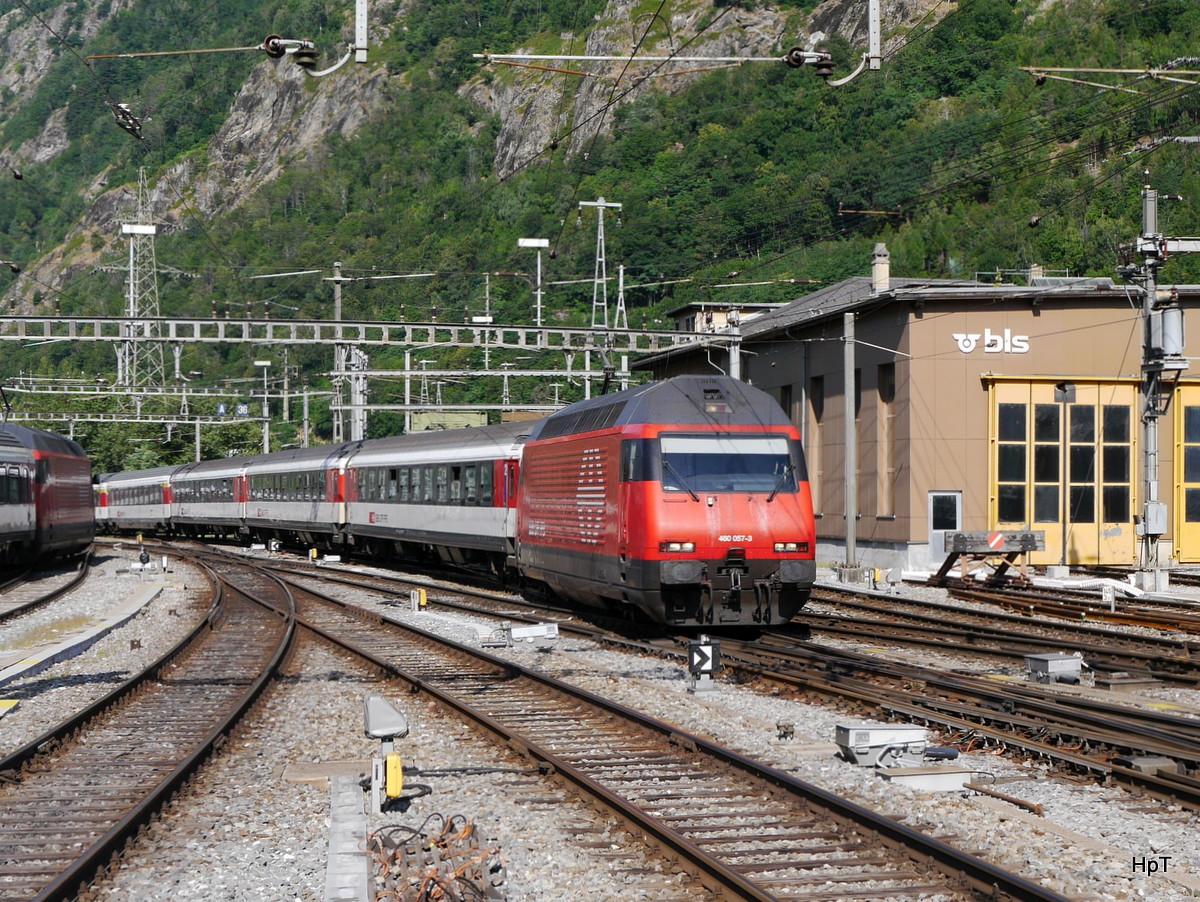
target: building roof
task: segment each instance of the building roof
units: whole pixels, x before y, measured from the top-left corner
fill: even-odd
[[[1028,299],[1033,304],[1052,297],[1087,301],[1102,298],[1107,300],[1128,299],[1131,304],[1140,305],[1139,290],[1133,286],[1114,282],[1111,278],[1032,277],[1027,285],[989,283],[974,280],[890,278],[888,288],[880,293],[873,292],[871,276],[856,276],[826,287],[741,322],[740,333],[743,342],[762,341],[788,329],[838,318],[846,312],[885,302],[904,300],[916,303],[954,300],[969,303],[974,300]],[[665,358],[684,356],[704,350],[729,332],[729,328],[717,328],[711,336],[694,344],[677,346],[639,358],[632,368],[644,369]],[[1159,285],[1160,289],[1175,289],[1182,295],[1200,299],[1200,285]]]

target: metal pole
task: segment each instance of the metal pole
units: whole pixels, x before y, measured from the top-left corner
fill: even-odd
[[[268,367],[263,366],[264,380],[263,415],[263,433],[262,437],[263,453],[266,454],[270,452],[269,439],[269,420],[270,416],[268,394]]]
[[[538,328],[542,327],[543,309],[542,268],[542,258],[541,249],[539,248],[536,254],[536,278],[535,301],[535,322]]]
[[[740,346],[741,342],[739,321],[736,319],[732,319],[729,324],[729,328],[731,337],[729,349],[729,377],[741,381],[741,367]]]
[[[342,342],[342,330],[341,326],[342,316],[342,274],[340,261],[335,261],[333,265],[334,305],[334,320],[337,325],[335,334],[334,393],[337,403],[332,419],[333,437],[334,441],[339,443],[344,440],[344,427],[343,412],[341,408],[343,399],[342,388],[346,366],[347,348]]]
[[[1055,385],[1055,399],[1060,405],[1060,491],[1061,545],[1060,566],[1067,567],[1068,559],[1067,552],[1069,537],[1070,506],[1069,501],[1069,453],[1070,449],[1069,410],[1068,405],[1076,402],[1076,387],[1074,383],[1063,382]]]
[[[845,387],[844,410],[845,454],[846,567],[857,567],[856,535],[857,499],[858,488],[857,475],[857,443],[855,415],[855,316],[851,311],[844,314],[844,381]]]
[[[405,406],[404,417],[404,433],[409,434],[412,430],[412,413],[409,408],[411,404],[411,349],[406,348],[404,352],[404,402]]]
[[[302,447],[306,448],[310,446],[309,432],[310,426],[309,392],[306,388],[302,395],[303,403],[303,418]]]
[[[1149,569],[1158,569],[1158,541],[1161,535],[1159,522],[1165,522],[1165,516],[1159,516],[1161,506],[1158,495],[1159,465],[1158,431],[1160,378],[1161,368],[1156,363],[1150,341],[1149,329],[1157,293],[1156,272],[1159,261],[1157,250],[1147,255],[1144,249],[1143,268],[1143,366],[1145,396],[1143,412],[1144,440],[1144,482],[1142,567]],[[1142,249],[1157,245],[1158,231],[1158,192],[1150,186],[1146,171],[1142,190],[1143,210]]]

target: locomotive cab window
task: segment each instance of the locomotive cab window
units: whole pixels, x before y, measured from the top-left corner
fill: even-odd
[[[797,491],[797,476],[788,439],[782,435],[663,435],[660,440],[662,460],[662,488],[668,492],[715,493],[730,492],[760,492],[791,495]]]
[[[653,440],[645,439],[630,439],[622,442],[621,449],[621,480],[625,482],[642,482],[654,479],[653,464]]]

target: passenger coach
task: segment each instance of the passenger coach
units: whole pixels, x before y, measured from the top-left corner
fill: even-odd
[[[104,513],[102,527],[114,532],[167,530],[171,521],[171,477],[180,467],[162,467],[147,470],[105,474],[99,478]]]
[[[346,530],[354,545],[379,557],[434,560],[485,570],[502,577],[506,571],[516,532],[516,490],[522,446],[532,423],[515,423],[448,431],[425,432],[366,442],[350,456],[347,466],[347,493]]]

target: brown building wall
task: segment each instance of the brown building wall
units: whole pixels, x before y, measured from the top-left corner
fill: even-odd
[[[1118,559],[1132,546],[1133,514],[1140,512],[1143,490],[1141,408],[1136,389],[1141,377],[1142,323],[1138,298],[1119,289],[1081,290],[1067,297],[1006,287],[991,297],[974,285],[958,293],[940,287],[916,298],[910,291],[859,302],[856,318],[855,368],[858,378],[856,417],[858,463],[857,536],[864,563],[886,566],[888,551],[918,562],[930,540],[929,493],[962,492],[961,529],[980,532],[998,526],[998,403],[1025,403],[1032,418],[1036,407],[1054,403],[1056,383],[1078,384],[1080,404],[1094,403],[1097,417],[1109,406],[1126,406],[1129,412],[1128,522],[1091,525],[1099,537],[1067,536],[1072,553],[1087,554],[1087,545]],[[798,314],[791,324],[757,340],[752,333],[744,344],[743,376],[781,401],[804,437],[820,537],[832,548],[845,539],[844,325],[840,312],[822,313],[815,303],[811,318]],[[1185,378],[1179,399],[1159,422],[1160,498],[1172,509],[1166,552],[1170,553],[1177,528],[1196,547],[1187,554],[1200,561],[1200,516],[1184,531],[1176,431],[1186,403],[1200,409],[1200,387]],[[710,370],[707,355],[696,354],[656,365],[659,374]],[[1200,347],[1200,313],[1187,319],[1190,348]],[[1063,540],[1053,535],[1046,556],[1057,560]],[[714,349],[710,360],[727,372],[728,356]],[[1058,497],[1066,506],[1072,490],[1065,474]],[[1107,447],[1097,440],[1095,467],[1101,467]],[[1059,449],[1064,474],[1072,448]],[[1192,482],[1200,510],[1200,478]],[[1106,488],[1097,477],[1096,494]],[[1200,463],[1200,445],[1191,452]]]

